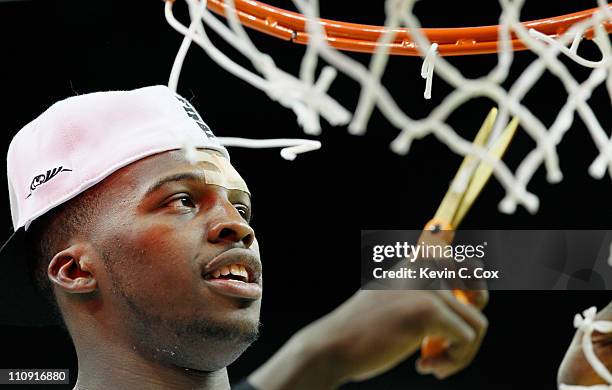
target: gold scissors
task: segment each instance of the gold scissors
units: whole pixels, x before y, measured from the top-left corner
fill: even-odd
[[[423,229],[431,234],[436,234],[445,244],[451,244],[454,238],[454,233],[484,187],[493,172],[493,166],[488,162],[472,154],[467,154],[462,162],[448,190],[434,216]],[[500,160],[516,132],[519,122],[517,118],[513,118],[512,120],[496,139],[489,143],[491,134],[497,115],[497,109],[493,108],[488,114],[474,140],[473,145],[487,148],[487,154],[495,160]],[[441,337],[428,336],[423,341],[421,351],[422,357],[433,357],[440,356],[449,346],[448,341]],[[455,289],[453,293],[457,299],[467,304],[474,303],[474,292]]]

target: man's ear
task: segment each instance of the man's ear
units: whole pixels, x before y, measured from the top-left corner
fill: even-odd
[[[88,245],[82,244],[74,244],[55,255],[49,264],[47,272],[50,281],[59,288],[66,292],[73,293],[89,293],[95,291],[97,287],[97,282],[92,272],[93,268],[91,264],[92,250]]]

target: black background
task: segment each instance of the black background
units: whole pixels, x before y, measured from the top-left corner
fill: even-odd
[[[409,156],[396,156],[387,147],[397,133],[376,110],[364,137],[350,136],[344,128],[323,127],[322,150],[298,157],[294,162],[283,161],[276,150],[231,150],[233,162],[246,179],[253,194],[254,225],[260,240],[266,278],[261,339],[228,369],[233,382],[257,368],[298,329],[334,308],[359,288],[359,238],[361,229],[417,229],[431,218],[461,159],[431,136],[414,143]],[[54,1],[0,2],[0,94],[2,105],[0,125],[4,151],[16,131],[56,101],[72,95],[102,90],[129,89],[166,82],[181,36],[165,24],[161,0]],[[397,389],[401,388],[474,389],[555,388],[556,369],[573,334],[572,318],[575,313],[592,305],[603,307],[610,299],[609,292],[493,292],[486,312],[491,326],[478,357],[468,369],[443,382],[415,374],[412,358],[385,375],[365,383],[346,385],[347,389]],[[463,228],[573,228],[577,229],[610,228],[610,177],[597,181],[586,172],[597,151],[579,118],[558,148],[565,179],[561,184],[549,185],[541,168],[528,188],[540,197],[541,207],[535,216],[520,208],[515,215],[503,215],[496,210],[504,191],[492,180],[464,222]],[[303,137],[292,113],[267,99],[266,95],[218,68],[198,47],[189,51],[178,92],[190,99],[217,135],[254,137]],[[57,329],[0,328],[0,368],[69,368],[76,380],[76,360],[70,340]],[[421,60],[414,58],[393,58],[383,79],[404,110],[413,117],[424,117],[451,89],[439,79],[434,79],[432,100],[423,100],[424,81],[419,77]],[[469,1],[421,1],[415,9],[425,26],[463,26],[495,23],[500,10],[495,2]],[[524,100],[547,126],[551,124],[567,95],[558,81],[547,73]],[[336,0],[322,5],[322,16],[349,21],[383,24],[383,4]],[[254,41],[281,66],[296,74],[304,48],[254,33]],[[467,103],[449,118],[449,124],[470,139],[493,103],[483,97]],[[540,2],[530,1],[521,16],[524,20],[561,14],[595,6],[591,1]],[[495,65],[495,55],[450,59],[468,77],[483,75]],[[332,87],[332,94],[348,108],[354,109],[359,92],[357,84],[341,75]],[[513,143],[506,161],[514,167],[535,144],[523,132]],[[603,88],[598,89],[590,102],[604,127],[610,124],[610,103]],[[529,53],[517,53],[511,80],[535,57]],[[8,200],[5,194],[2,231],[7,237],[11,229]],[[589,72],[568,63],[579,81]],[[176,2],[177,15],[185,20],[184,4]],[[583,54],[594,56],[587,44]],[[366,63],[367,55],[353,56]],[[288,9],[288,2],[277,2]]]

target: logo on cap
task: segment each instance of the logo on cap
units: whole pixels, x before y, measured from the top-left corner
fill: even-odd
[[[31,196],[33,191],[41,185],[47,182],[53,178],[58,174],[62,172],[71,171],[71,169],[63,168],[63,166],[59,166],[59,167],[47,170],[46,174],[40,174],[34,177],[30,185],[30,192],[26,199],[27,199]]]
[[[208,138],[213,139],[215,138],[215,135],[202,119],[190,102],[178,95],[176,95],[177,99],[182,103],[183,108],[188,116],[193,119],[196,123],[204,132]]]

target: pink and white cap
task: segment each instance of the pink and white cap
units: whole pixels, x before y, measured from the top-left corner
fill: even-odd
[[[101,92],[72,97],[54,104],[36,119],[20,130],[10,143],[7,160],[8,179],[12,218],[15,231],[22,227],[26,229],[36,218],[90,188],[124,166],[151,155],[188,146],[198,148],[213,149],[222,153],[229,159],[227,151],[217,140],[212,132],[189,102],[164,86],[153,86],[130,91]]]

